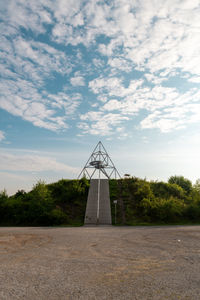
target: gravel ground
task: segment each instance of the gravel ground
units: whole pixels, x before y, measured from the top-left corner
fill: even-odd
[[[0,300],[20,299],[46,299],[50,300],[87,299],[143,300],[152,299],[196,300],[200,299],[200,226],[137,227],[102,227],[56,228],[0,228]]]

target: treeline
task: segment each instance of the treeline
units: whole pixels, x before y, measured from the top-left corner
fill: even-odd
[[[119,225],[151,224],[200,223],[200,179],[193,186],[191,181],[181,176],[173,176],[166,182],[150,181],[133,177],[128,177],[117,180],[110,180],[110,193],[113,224],[116,222]],[[22,190],[18,191],[15,195],[9,197],[4,189],[0,194],[0,226],[39,226],[62,225],[83,225],[88,192],[89,188],[89,181],[83,177],[81,180],[61,180],[55,183],[49,184],[39,181],[29,193]],[[116,219],[115,214],[114,200],[117,200],[116,209]]]
[[[129,178],[118,180],[110,180],[110,189],[112,208],[114,214],[113,200],[117,199],[117,215],[116,219],[118,224],[123,224],[130,225],[146,223],[156,224],[191,223],[200,223],[200,180],[197,180],[196,184],[192,185],[191,181],[181,176],[171,176],[168,181],[168,183],[155,181],[151,181],[149,182],[145,180],[137,178]]]
[[[89,187],[89,182],[84,178],[80,180],[64,180],[64,179],[52,184],[45,184],[44,182],[40,181],[35,185],[31,191],[27,193],[22,190],[18,191],[15,195],[8,197],[6,191],[0,192],[0,225],[6,226],[7,225],[39,226],[62,225],[60,224],[71,225],[79,225],[83,224],[88,191]]]

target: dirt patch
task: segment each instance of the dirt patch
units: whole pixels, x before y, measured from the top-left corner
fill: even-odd
[[[8,234],[4,233],[0,233],[0,254],[6,254],[16,252],[18,252],[26,248],[40,247],[43,243],[50,241],[50,238],[45,236],[33,234],[14,234],[10,233]]]

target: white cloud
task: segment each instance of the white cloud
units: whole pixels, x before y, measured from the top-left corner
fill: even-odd
[[[0,108],[7,110],[11,114],[22,117],[23,119],[28,121],[32,123],[36,126],[45,128],[54,131],[63,129],[68,127],[66,121],[68,116],[72,117],[80,103],[81,96],[77,93],[70,96],[66,92],[61,92],[57,94],[48,94],[44,93],[43,95],[35,88],[33,84],[28,81],[24,80],[16,80],[15,82],[12,80],[5,80],[2,82],[0,82],[0,86],[2,93],[0,100]],[[62,114],[58,116],[57,113],[60,111]],[[63,114],[63,107],[65,111]]]
[[[168,69],[169,74],[177,68],[181,70],[190,72],[192,74],[199,74],[200,71],[198,62],[200,50],[199,23],[199,14],[200,10],[199,1],[182,1],[181,6],[179,0],[176,1],[160,1],[157,3],[146,1],[131,2],[125,1],[114,1],[111,14],[113,19],[109,21],[114,23],[115,32],[107,32],[106,36],[111,38],[110,42],[106,44],[100,44],[99,49],[100,53],[109,57],[110,62],[114,62],[118,58],[112,56],[122,53],[126,58],[131,60],[139,69],[143,70],[144,68],[148,69],[152,72],[160,71],[163,69]],[[109,28],[109,24],[106,18],[105,12],[104,25]],[[96,34],[98,34],[98,30],[96,27]]]
[[[79,12],[81,5],[81,1],[79,0],[75,1],[71,0],[66,1],[64,0],[58,0],[60,1],[56,1],[56,3],[52,8],[54,11],[54,15],[56,19],[61,21],[61,23],[70,23],[77,14]]]
[[[102,135],[100,136],[112,135],[115,131],[115,127],[127,120],[129,119],[128,117],[120,115],[119,113],[112,113],[104,114],[103,112],[91,111],[79,117],[84,122],[79,122],[78,127],[82,130],[84,134],[88,133],[94,135]]]
[[[114,58],[109,58],[108,63],[113,69],[124,71],[126,72],[130,72],[132,69],[132,67],[129,60],[128,62],[126,59],[120,57],[116,57]]]
[[[175,68],[180,68],[180,70],[191,72],[191,74],[199,74],[199,65],[196,65],[200,51],[198,30],[200,25],[198,19],[200,8],[197,4],[191,1],[194,5],[189,5],[185,6],[186,1],[180,4],[178,1],[173,2],[170,7],[170,1],[164,2],[159,2],[159,5],[156,4],[157,7],[149,7],[149,3],[147,1],[143,1],[143,10],[136,12],[138,21],[141,16],[144,13],[149,9],[152,19],[146,21],[143,19],[144,24],[137,34],[138,38],[141,30],[145,31],[139,43],[134,44],[130,36],[129,36],[126,49],[128,57],[139,66],[142,68],[149,68],[152,73],[164,69],[168,69],[171,73]],[[150,21],[154,19],[155,20],[153,26]],[[162,9],[160,6],[162,3]]]
[[[73,86],[84,86],[85,84],[84,77],[79,74],[79,72],[76,72],[74,77],[72,77],[70,78],[70,82],[72,85]]]
[[[100,68],[104,66],[104,60],[98,58],[94,58],[93,61],[93,63],[96,68]]]
[[[101,78],[97,78],[89,82],[89,87],[92,91],[92,92],[96,94],[104,92],[108,92],[111,93],[112,89],[115,89],[116,92],[116,90],[121,84],[121,79],[116,77],[111,78],[107,78],[99,77]]]
[[[166,133],[164,132],[169,132],[172,130],[177,129],[184,128],[183,124],[180,120],[169,118],[165,118],[164,116],[155,114],[151,114],[141,122],[141,128],[144,129],[149,129],[156,128],[160,130],[161,132]]]
[[[54,48],[44,43],[24,40],[20,37],[11,40],[4,36],[4,42],[2,45],[2,62],[1,69],[2,78],[0,82],[1,93],[0,98],[0,108],[7,110],[11,114],[22,117],[23,119],[32,123],[36,126],[45,128],[54,131],[66,128],[68,127],[66,114],[73,116],[80,102],[81,96],[76,93],[61,91],[52,95],[45,91],[45,83],[48,76],[51,80],[56,72],[63,76],[71,72],[72,64],[67,57],[65,53]],[[63,114],[63,107],[65,111]]]
[[[122,79],[117,77],[108,77],[102,78],[104,77],[99,77],[89,82],[89,87],[92,91],[93,93],[98,94],[106,94],[110,96],[110,97],[114,96],[123,97],[127,96],[131,94],[137,90],[137,88],[143,84],[143,80],[131,80],[128,87],[126,88],[122,83]]]
[[[11,61],[12,65],[18,70],[17,66],[13,57],[17,54],[18,59],[22,61],[24,66],[23,71],[23,75],[30,75],[26,74],[31,70],[29,68],[31,68],[33,72],[37,73],[38,77],[42,77],[41,79],[45,77],[50,75],[53,71],[61,74],[65,74],[70,73],[72,69],[72,65],[65,53],[54,48],[44,43],[33,41],[28,41],[21,38],[17,38],[16,40],[13,40],[13,45],[15,52],[8,57]],[[28,65],[28,70],[25,69]]]
[[[2,14],[1,56],[3,64],[0,68],[3,79],[1,86],[2,95],[0,99],[0,107],[31,122],[35,125],[53,130],[57,130],[68,127],[67,120],[71,114],[73,119],[82,97],[72,90],[79,86],[86,86],[87,76],[89,76],[89,91],[95,94],[95,98],[103,103],[90,102],[91,107],[100,107],[99,112],[102,119],[110,113],[121,114],[122,118],[141,113],[145,110],[147,115],[141,124],[141,128],[160,128],[163,132],[179,128],[193,122],[199,122],[199,116],[195,110],[194,102],[199,101],[199,93],[193,90],[183,91],[184,83],[199,85],[200,67],[199,61],[200,51],[200,25],[199,21],[200,9],[200,0],[173,0],[147,1],[113,0],[112,2],[91,0],[87,1],[43,0],[28,2],[17,0],[10,0],[1,4]],[[53,82],[57,75],[72,85],[67,89],[61,88],[54,94],[47,91],[46,83],[50,78]],[[182,87],[175,89],[172,80],[183,78]],[[21,28],[26,31],[31,31],[31,38],[25,39],[26,34],[21,32]],[[160,113],[160,118],[155,120],[152,116],[155,111]],[[109,126],[101,132],[113,132],[114,124],[111,130]],[[188,113],[180,108],[184,104],[188,109]],[[88,132],[98,132],[95,128],[91,131],[91,123]],[[180,114],[182,118],[181,124],[177,123]],[[85,45],[82,55],[80,45]],[[68,52],[68,45],[73,45],[72,49]],[[85,119],[86,124],[90,119]],[[77,53],[75,58],[73,51]],[[75,76],[69,76],[73,72]],[[145,80],[139,79],[145,76]]]
[[[2,15],[3,20],[8,22],[8,24],[12,24],[13,26],[14,27],[19,28],[20,26],[26,28],[27,30],[31,30],[37,33],[44,33],[45,31],[45,24],[49,24],[53,22],[52,21],[51,15],[48,11],[50,4],[51,6],[51,1],[46,0],[44,1],[41,0],[28,2],[24,1],[16,0],[18,1],[12,0],[8,1],[5,1],[1,3],[1,8],[3,12]]]
[[[189,80],[187,81],[195,83],[200,83],[200,76],[196,77],[195,76],[187,79]]]
[[[0,142],[5,139],[5,133],[4,132],[0,130]]]
[[[95,42],[96,37],[102,35],[111,39],[106,44],[102,43],[98,46],[101,53],[108,56],[111,64],[119,66],[118,56],[121,52],[125,58],[130,60],[139,68],[148,68],[153,72],[167,68],[170,72],[177,68],[191,72],[191,74],[199,74],[199,67],[197,63],[199,54],[199,14],[200,8],[198,0],[183,0],[180,5],[180,0],[158,1],[139,1],[135,2],[129,1],[113,1],[111,5],[104,3],[91,0],[84,4],[81,0],[75,1],[71,1],[58,0],[54,3],[46,0],[45,2],[40,0],[29,4],[19,1],[10,1],[9,5],[5,5],[5,13],[4,19],[8,22],[27,29],[31,28],[34,32],[43,32],[46,30],[44,25],[49,23],[53,24],[52,37],[59,43],[77,45],[81,43],[87,46]],[[53,22],[53,15],[56,21]],[[110,57],[116,54],[116,57]]]
[[[105,110],[108,111],[119,110],[121,111],[123,104],[122,102],[114,99],[113,99],[109,101],[103,106],[104,111]]]
[[[101,54],[109,57],[113,56],[116,51],[121,44],[121,40],[120,40],[116,38],[112,39],[111,40],[109,43],[110,44],[99,44],[98,49],[98,50]]]
[[[159,76],[157,76],[153,74],[149,73],[145,73],[144,75],[148,82],[153,83],[151,84],[159,85],[163,82],[168,80],[168,78],[163,76],[162,77],[160,73]]]
[[[39,172],[50,171],[57,172],[62,171],[69,172],[73,174],[78,174],[79,169],[69,166],[63,163],[58,162],[55,158],[51,157],[35,155],[32,154],[20,155],[9,154],[1,151],[0,154],[0,160],[1,170],[8,171],[12,171]]]
[[[170,95],[166,94],[162,102],[155,103],[155,108],[152,107],[151,110],[152,111],[146,118],[142,120],[140,124],[142,129],[149,128],[157,128],[164,132],[169,132],[173,130],[181,129],[192,123],[198,123],[200,119],[200,106],[198,102],[200,101],[200,93],[194,89],[184,94],[180,95],[179,94],[172,96],[170,101]]]
[[[67,93],[63,92],[59,92],[58,94],[49,94],[46,96],[49,104],[54,108],[64,109],[67,116],[73,116],[77,109],[79,105],[82,98],[82,95],[78,93],[74,93],[69,95]],[[62,119],[62,117],[59,118]]]
[[[121,82],[113,79],[100,78],[90,82],[91,89],[96,93],[104,93],[105,99],[110,97],[115,96],[116,98],[107,101],[101,108],[102,113],[101,113],[90,115],[90,118],[85,119],[95,123],[99,116],[100,115],[103,119],[103,114],[107,115],[107,112],[114,112],[123,116],[129,116],[139,114],[141,110],[142,110],[147,112],[147,116],[143,118],[140,124],[140,129],[150,129],[157,128],[164,132],[181,129],[192,123],[199,122],[200,118],[199,112],[200,110],[198,102],[200,101],[200,92],[196,89],[192,89],[185,93],[180,93],[177,89],[173,88],[158,86],[146,88],[141,81],[131,81],[126,89]],[[117,81],[117,84],[111,85],[115,80]]]

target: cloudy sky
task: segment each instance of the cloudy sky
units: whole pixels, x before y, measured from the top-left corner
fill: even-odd
[[[200,177],[200,17],[200,0],[75,0],[9,0],[0,2],[1,17],[0,22],[0,138],[0,190],[6,188],[10,195],[20,189],[29,190],[40,179],[50,182],[63,178],[76,178],[96,144],[101,140],[121,174],[127,173],[142,178],[165,181],[172,175],[182,175],[194,181]]]

